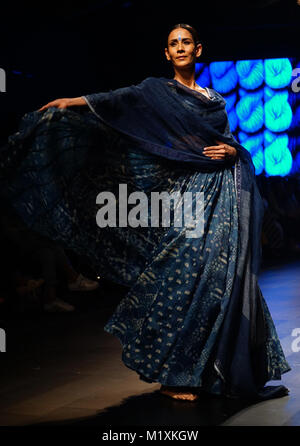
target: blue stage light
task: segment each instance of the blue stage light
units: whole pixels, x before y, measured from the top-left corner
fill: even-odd
[[[253,90],[261,86],[264,81],[264,69],[263,60],[245,60],[241,61],[236,61],[236,69],[239,79],[239,84],[244,88],[249,90]]]
[[[241,98],[239,102],[237,103],[236,110],[239,121],[239,125],[241,129],[246,132],[253,133],[261,129],[264,123],[264,113],[263,102],[257,97],[248,95]]]
[[[300,152],[298,152],[293,161],[292,169],[290,173],[295,174],[299,174],[300,172]]]
[[[234,106],[236,102],[237,98],[237,93],[235,92],[232,93],[228,95],[225,95],[223,96],[226,101],[226,109],[228,113]]]
[[[228,118],[230,126],[231,132],[235,132],[237,128],[238,124],[238,118],[236,112],[234,108],[232,108],[228,113]]]
[[[281,132],[286,130],[291,126],[293,116],[291,108],[287,100],[284,95],[279,94],[273,96],[270,100],[266,102],[264,106],[265,122],[265,126],[270,130],[274,132]]]
[[[231,131],[238,141],[246,147],[251,154],[257,175],[265,171],[267,175],[287,175],[291,172],[292,154],[295,159],[300,149],[298,131],[300,127],[300,101],[298,96],[292,88],[292,83],[297,80],[293,74],[292,64],[290,58],[275,58],[273,59],[266,59],[213,62],[209,64],[203,63],[196,63],[196,80],[199,85],[210,87],[221,93],[226,101],[226,109]],[[300,67],[300,63],[293,61],[293,67]],[[292,132],[289,142],[287,139],[289,130]]]
[[[242,145],[248,150],[251,155],[253,163],[255,167],[255,171],[256,175],[258,175],[263,172],[264,166],[264,154],[263,150],[264,134],[260,133],[249,137],[245,132],[239,132],[239,139]]]
[[[209,67],[203,64],[197,63],[196,66],[195,79],[198,84],[199,85],[203,87],[210,87],[211,83],[211,79],[210,74]]]
[[[291,124],[290,129],[292,130],[296,130],[299,134],[300,124],[300,105],[298,105],[295,109],[293,115],[292,123]]]
[[[227,93],[234,89],[238,82],[238,78],[234,62],[212,62],[210,65],[210,73],[212,81],[212,85],[214,89],[221,93]]]
[[[286,87],[290,84],[292,76],[292,66],[290,60],[287,58],[277,58],[275,59],[265,59],[264,63],[265,75],[265,82],[269,87],[277,89],[278,88],[282,88]]]
[[[283,176],[289,174],[292,168],[293,161],[291,153],[287,145],[288,141],[287,134],[282,136],[278,136],[264,151],[265,159],[265,169],[267,176],[276,176],[274,175]]]
[[[264,132],[264,146],[266,147],[271,144],[276,140],[277,136],[275,133],[273,133],[267,129]],[[288,144],[287,142],[286,144]]]

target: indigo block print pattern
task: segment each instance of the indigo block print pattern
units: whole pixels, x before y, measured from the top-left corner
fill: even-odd
[[[3,148],[0,153],[1,190],[30,227],[82,255],[87,256],[91,266],[97,274],[131,288],[104,327],[107,332],[116,335],[122,343],[122,358],[126,366],[137,372],[142,380],[173,386],[202,387],[213,393],[224,393],[223,383],[212,362],[219,335],[229,304],[239,258],[239,216],[235,173],[236,167],[229,166],[208,172],[187,168],[131,146],[130,142],[108,127],[104,126],[92,113],[78,113],[50,108],[43,115],[33,112],[24,117],[18,132],[10,137],[7,148]],[[139,189],[148,196],[155,191],[179,192],[183,196],[185,192],[204,192],[204,233],[198,238],[186,238],[186,226],[132,228],[108,227],[100,230],[96,223],[97,206],[96,197],[100,191],[112,191],[117,197],[120,183],[128,185],[128,194]],[[290,368],[285,358],[271,317],[263,300],[267,339],[268,379],[277,379]],[[183,107],[192,107],[187,101]]]
[[[119,337],[123,345],[123,360],[128,367],[138,371],[143,378],[173,386],[200,386],[202,382],[202,374],[216,340],[217,333],[223,318],[232,287],[236,261],[238,237],[237,209],[232,172],[228,169],[224,171],[204,174],[199,172],[190,177],[179,177],[171,190],[184,187],[185,191],[204,191],[205,227],[204,236],[194,239],[186,238],[186,229],[173,227],[168,230],[161,239],[152,256],[151,260],[126,297],[120,304],[105,329]],[[201,284],[195,294],[196,284]]]

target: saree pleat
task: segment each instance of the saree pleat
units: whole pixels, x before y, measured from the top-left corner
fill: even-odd
[[[118,336],[123,346],[123,361],[129,367],[139,372],[142,379],[157,381],[170,386],[193,386],[198,387],[202,385],[202,375],[215,342],[226,311],[232,288],[236,266],[238,235],[238,219],[232,172],[227,169],[216,173],[196,173],[178,179],[178,185],[186,185],[184,192],[195,190],[204,192],[205,231],[202,237],[191,239],[186,237],[186,228],[171,227],[166,232],[153,252],[150,261],[125,298],[120,303],[111,319],[105,326],[105,330]]]

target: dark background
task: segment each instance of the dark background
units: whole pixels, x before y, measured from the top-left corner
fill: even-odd
[[[7,78],[7,93],[0,93],[1,132],[0,137],[2,141],[17,127],[18,119],[26,112],[31,111],[58,97],[71,97],[129,85],[150,76],[172,76],[164,55],[164,47],[169,28],[176,23],[189,23],[198,29],[203,46],[202,62],[255,58],[282,57],[297,57],[299,53],[299,36],[300,8],[296,0],[226,1],[198,1],[88,0],[77,2],[60,2],[56,0],[49,2],[36,2],[28,1],[20,3],[12,1],[7,5],[1,5],[0,50],[0,68],[5,69]]]

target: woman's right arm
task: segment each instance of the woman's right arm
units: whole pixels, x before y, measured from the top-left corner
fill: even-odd
[[[56,107],[62,109],[72,106],[83,106],[87,105],[87,103],[83,97],[76,97],[74,98],[65,98],[57,99],[48,103],[41,107],[38,111],[42,111],[50,107]]]

